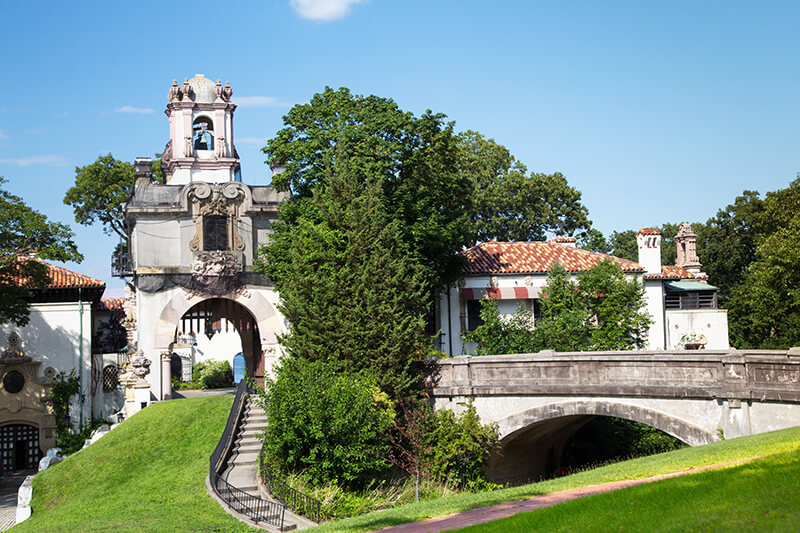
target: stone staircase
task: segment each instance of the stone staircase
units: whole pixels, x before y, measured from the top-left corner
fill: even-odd
[[[263,409],[250,399],[246,398],[239,430],[235,437],[231,455],[221,477],[231,484],[239,489],[268,501],[275,501],[261,485],[258,474],[258,456],[262,446],[260,436],[267,423],[267,417]],[[283,531],[313,527],[317,524],[302,516],[295,514],[287,508],[284,513],[284,522]],[[254,524],[263,528],[263,524]]]
[[[258,457],[262,444],[260,437],[261,433],[267,424],[267,418],[264,410],[248,398],[244,410],[242,423],[236,437],[232,453],[226,469],[222,474],[223,479],[241,490],[255,495],[259,495],[258,470]]]

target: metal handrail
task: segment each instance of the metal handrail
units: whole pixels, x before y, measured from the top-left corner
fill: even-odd
[[[262,482],[269,492],[274,498],[287,506],[296,513],[305,516],[318,524],[321,520],[321,503],[317,500],[293,488],[279,478],[266,466],[265,461],[266,451],[263,445],[258,457],[259,470]]]
[[[237,386],[234,401],[225,428],[215,449],[209,459],[209,476],[210,484],[216,496],[233,510],[245,516],[255,522],[262,522],[283,529],[286,505],[282,503],[266,500],[242,490],[229,483],[221,474],[227,460],[230,456],[234,441],[240,425],[248,390],[246,382],[242,379]]]

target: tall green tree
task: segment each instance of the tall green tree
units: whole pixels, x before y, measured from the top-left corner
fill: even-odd
[[[474,184],[475,195],[473,217],[477,242],[495,239],[501,241],[522,241],[545,240],[548,233],[552,234],[585,236],[591,227],[587,209],[581,202],[581,193],[569,185],[563,174],[528,173],[526,167],[509,153],[507,148],[475,131],[467,131],[459,134],[459,168]]]
[[[74,186],[68,189],[64,198],[64,204],[72,206],[76,222],[85,225],[91,225],[99,221],[105,234],[116,234],[125,242],[128,237],[128,230],[124,215],[124,204],[130,195],[134,182],[135,169],[134,164],[116,159],[110,153],[99,157],[95,162],[75,169],[76,176]],[[153,178],[157,181],[163,183],[163,174],[160,167],[160,154],[156,154],[156,158],[153,165]]]
[[[281,296],[280,309],[290,324],[288,334],[281,340],[290,357],[324,362],[337,372],[366,372],[375,377],[383,390],[391,394],[409,389],[416,378],[411,365],[427,353],[429,344],[424,334],[424,316],[428,301],[423,266],[416,262],[403,238],[402,223],[391,216],[382,203],[381,180],[368,180],[360,175],[364,167],[339,164],[336,173],[326,178],[327,188],[315,190],[310,198],[299,199],[300,206],[289,206],[298,217],[290,223],[277,223],[271,244],[262,250],[256,269],[272,277]]]
[[[19,197],[0,187],[0,324],[10,322],[25,326],[29,319],[29,302],[33,289],[45,287],[49,284],[48,269],[39,261],[20,259],[20,256],[30,256],[35,255],[39,258],[60,261],[82,261],[83,257],[78,251],[73,239],[74,235],[70,228],[63,224],[49,221],[46,216],[31,208]],[[7,182],[0,176],[0,186]]]
[[[303,202],[317,191],[325,192],[330,180],[346,166],[355,178],[375,181],[382,206],[395,222],[410,255],[423,267],[426,284],[432,287],[441,286],[457,278],[463,262],[456,252],[471,242],[472,181],[458,170],[458,146],[452,123],[445,122],[445,116],[428,111],[419,117],[403,111],[390,99],[352,94],[345,87],[336,90],[326,87],[322,93],[314,95],[309,103],[294,106],[284,118],[284,127],[263,148],[269,163],[285,164],[286,172],[273,177],[272,184],[279,190],[293,192],[294,198],[281,214],[284,223],[292,224],[301,217],[308,218],[315,205]]]

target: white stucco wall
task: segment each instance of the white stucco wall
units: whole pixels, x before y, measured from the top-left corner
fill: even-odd
[[[684,335],[693,333],[705,336],[707,340],[706,349],[729,349],[727,309],[698,309],[696,310],[666,310],[667,349],[679,349],[681,339]]]
[[[64,303],[35,303],[30,306],[30,319],[27,325],[23,327],[7,324],[0,325],[0,348],[6,349],[8,336],[15,330],[22,340],[22,347],[26,355],[42,363],[39,370],[41,376],[47,366],[68,373],[73,369],[79,370],[84,398],[82,409],[76,398],[70,412],[73,423],[78,423],[82,416],[84,421],[91,418],[91,347],[92,319],[91,302],[68,302]]]
[[[646,304],[645,308],[652,321],[648,333],[647,343],[644,349],[651,350],[658,350],[665,349],[664,293],[663,280],[644,280],[644,287]]]

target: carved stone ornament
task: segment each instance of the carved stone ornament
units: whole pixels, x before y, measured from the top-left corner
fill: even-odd
[[[239,206],[244,198],[244,192],[234,183],[218,184],[212,185],[204,183],[197,183],[189,193],[189,197],[192,202],[193,220],[195,224],[195,234],[189,244],[190,250],[196,252],[204,250],[203,227],[203,217],[207,215],[222,215],[227,216],[227,240],[229,244],[229,249],[233,251],[242,251],[246,248],[244,241],[236,228],[239,212]]]
[[[168,97],[169,101],[174,101],[179,99],[179,95],[180,91],[179,87],[177,83],[177,80],[173,80],[173,83],[169,90]]]
[[[8,346],[0,358],[0,364],[14,364],[30,362],[31,358],[26,356],[21,346],[21,338],[16,332],[12,332],[8,338]]]
[[[150,372],[150,367],[152,363],[148,358],[144,357],[144,354],[142,350],[140,350],[135,358],[131,362],[132,369],[133,374],[139,378],[139,383],[146,383],[144,379]]]
[[[192,292],[199,294],[218,296],[240,291],[242,287],[241,275],[243,270],[242,266],[232,254],[224,251],[213,251],[200,254],[192,266]]]

